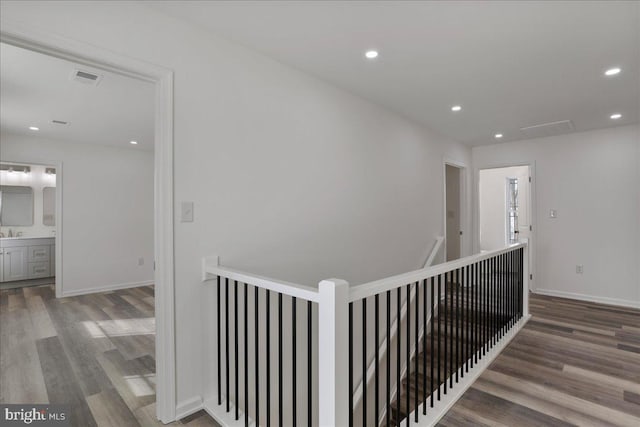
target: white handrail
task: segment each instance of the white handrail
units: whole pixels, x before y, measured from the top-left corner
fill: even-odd
[[[434,260],[440,249],[445,239],[444,236],[438,236],[434,245],[430,253],[430,254],[423,264],[423,268],[426,268],[432,265]]]
[[[353,302],[400,287],[449,272],[476,262],[482,261],[527,245],[527,243],[517,243],[498,250],[491,251],[462,258],[441,264],[386,278],[351,287],[349,294],[349,302]]]
[[[228,278],[232,280],[277,292],[286,295],[295,297],[314,302],[318,302],[319,298],[319,294],[318,289],[306,286],[244,272],[227,267],[220,266],[218,256],[211,256],[209,257],[204,257],[202,261],[202,281],[212,280],[217,276]]]

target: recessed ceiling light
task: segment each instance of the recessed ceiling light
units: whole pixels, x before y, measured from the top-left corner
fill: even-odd
[[[136,145],[139,143],[137,141],[133,140],[129,142],[131,143],[129,144]]]
[[[369,50],[365,52],[365,57],[368,59],[374,59],[378,57],[378,51],[374,50]]]
[[[503,134],[499,133],[497,133],[496,135],[495,133],[495,138],[499,139],[503,137]]]
[[[462,110],[462,107],[459,105],[455,105],[451,107],[451,111],[456,112],[458,112]]]
[[[38,131],[39,129],[39,128],[34,126],[30,126],[29,129],[30,130],[34,131]]]
[[[605,76],[613,76],[618,74],[621,72],[621,68],[615,67],[613,68],[611,68],[605,71]]]
[[[616,120],[621,118],[623,116],[619,113],[615,113],[610,116],[611,119]]]

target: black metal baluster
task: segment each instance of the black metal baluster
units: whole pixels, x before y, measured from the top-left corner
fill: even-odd
[[[419,343],[419,305],[420,301],[419,296],[420,295],[419,288],[419,282],[416,282],[415,287],[416,302],[415,317],[415,342],[414,361],[415,359],[414,370],[416,391],[414,395],[414,403],[415,421],[417,424],[418,420],[418,379],[419,371],[418,367]]]
[[[459,302],[458,269],[453,272],[454,277],[452,284],[453,286],[451,298],[451,313],[452,317],[451,334],[451,348],[450,346],[451,353],[450,366],[451,370],[450,383],[450,387],[453,388],[454,375],[457,384],[458,378],[458,365],[457,363],[459,356],[458,348],[459,344],[458,318],[459,314]],[[454,351],[454,340],[455,342],[455,354]],[[454,356],[456,362],[454,365]],[[454,308],[454,301],[455,303],[455,311]]]
[[[283,340],[282,317],[282,293],[278,293],[278,425],[282,427],[283,423]]]
[[[390,427],[391,410],[390,405],[391,393],[390,395],[391,383],[391,366],[390,362],[391,356],[390,352],[391,328],[391,291],[389,290],[386,294],[386,397],[385,401],[386,411],[386,427]]]
[[[493,258],[494,264],[493,273],[494,271],[494,302],[493,306],[494,322],[493,345],[497,344],[498,326],[498,261],[497,256]]]
[[[230,366],[230,360],[229,337],[229,285],[228,278],[225,278],[225,378],[226,382],[225,386],[226,412],[230,412],[230,380],[229,376]]]
[[[440,309],[441,307],[441,289],[442,275],[438,275],[438,290],[437,294],[438,298],[437,304],[438,310],[437,316],[438,322],[438,347],[437,380],[437,395],[438,401],[440,401],[441,395],[440,387],[441,383],[441,321],[442,313]],[[433,406],[433,397],[432,399],[432,408]],[[433,387],[432,392],[433,394]]]
[[[407,389],[406,405],[407,411],[406,417],[408,426],[410,423],[410,414],[411,410],[410,405],[410,394],[411,388],[410,384],[411,374],[410,355],[411,335],[410,333],[411,329],[411,286],[409,283],[406,287],[407,314],[406,349],[406,367]]]
[[[297,353],[297,335],[297,309],[296,305],[297,299],[296,297],[292,297],[292,425],[295,427],[297,424]]]
[[[428,279],[424,279],[423,284],[423,350],[422,348],[423,354],[423,414],[426,415],[427,413],[426,407],[428,394],[427,393],[427,310],[428,304],[427,293]],[[431,360],[431,364],[433,363]]]
[[[446,395],[447,391],[448,369],[448,309],[448,279],[450,273],[445,273],[444,284],[444,313],[443,317],[444,329],[444,378],[444,394]]]
[[[218,391],[218,405],[222,405],[222,389],[221,366],[221,304],[220,300],[221,296],[221,277],[217,275],[217,286],[216,290],[217,294],[217,355],[217,369]]]
[[[255,353],[254,352],[255,359],[255,416],[256,424],[260,425],[259,407],[260,409],[259,400],[259,353],[260,355],[259,346],[259,288],[255,286],[254,291],[254,315]]]
[[[487,265],[487,260],[483,260],[482,271],[483,293],[483,340],[482,338],[483,346],[483,355],[486,355],[486,351],[488,350],[488,325],[489,321],[488,314],[488,288]]]
[[[235,336],[234,343],[235,347],[234,351],[235,361],[234,365],[235,369],[235,420],[238,421],[239,419],[239,376],[238,363],[239,359],[238,326],[238,282],[234,280],[234,324]]]
[[[244,364],[244,403],[245,427],[248,427],[249,423],[249,408],[248,385],[248,340],[248,286],[245,282],[243,285],[244,309]]]
[[[266,290],[266,297],[265,304],[266,308],[265,312],[266,320],[266,387],[266,418],[267,426],[270,426],[271,418],[271,396],[270,392],[271,390],[271,315],[270,290]]]
[[[374,298],[375,307],[374,309],[375,325],[374,329],[375,341],[374,339],[375,347],[375,368],[374,403],[374,420],[378,426],[379,416],[379,344],[380,346],[379,337],[379,294],[376,294]]]
[[[348,333],[349,337],[348,348],[349,357],[348,355],[349,363],[348,383],[349,391],[348,389],[349,397],[349,427],[353,427],[353,305],[352,301],[349,305],[349,318]]]
[[[458,364],[461,378],[464,378],[465,350],[466,333],[465,326],[465,284],[466,272],[463,266],[460,270],[459,284],[460,292],[461,304],[458,308],[460,313],[459,332],[460,335],[458,340],[460,343],[460,355],[458,359]]]
[[[475,359],[474,360],[477,365],[480,347],[480,311],[479,313],[480,306],[479,302],[480,294],[480,286],[479,275],[480,263],[476,262],[474,265],[474,276],[475,280],[474,293],[474,308],[475,306],[474,316],[475,320],[474,325],[474,332],[475,330],[474,339],[474,355]]]
[[[367,318],[367,301],[366,297],[362,299],[362,388],[363,418],[362,416],[363,423],[363,427],[366,427],[367,421],[367,347],[366,349],[367,341],[367,334],[366,330]]]
[[[436,281],[434,276],[431,279],[430,295],[431,293],[431,337],[430,341],[431,345],[430,358],[430,384],[429,393],[431,396],[430,403],[432,408],[434,405],[434,362],[435,364],[434,355],[435,316],[436,316],[434,293],[435,295],[434,289]],[[425,391],[426,389],[426,380],[425,382]],[[426,342],[426,335],[425,336],[425,344]],[[426,328],[424,333],[426,334]],[[426,408],[426,401],[425,406]]]
[[[471,288],[469,287],[470,281],[470,266],[465,266],[465,283],[464,287],[466,295],[466,298],[464,298],[465,304],[465,316],[466,322],[464,323],[465,327],[465,361],[465,370],[468,374],[469,369],[470,359],[470,345],[471,325],[469,308],[470,306],[470,294]]]
[[[312,318],[312,302],[307,300],[307,426],[312,427],[312,415],[313,417],[312,404],[313,400],[312,399],[313,394],[312,391],[312,373],[313,369],[312,362]]]
[[[401,414],[400,409],[401,397],[400,393],[401,389],[401,344],[401,287],[398,287],[397,290],[397,334],[396,375],[396,409],[397,425],[400,426],[401,422]]]

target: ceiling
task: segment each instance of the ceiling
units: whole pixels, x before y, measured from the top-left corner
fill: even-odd
[[[527,138],[519,128],[556,121],[571,120],[576,132],[638,122],[640,97],[640,15],[638,2],[594,1],[532,1],[528,2],[478,1],[339,1],[294,2],[290,1],[161,1],[146,3],[169,14],[202,26],[225,38],[251,48],[409,117],[442,134],[470,145],[495,144],[494,134],[502,132],[504,142]],[[623,70],[615,77],[605,78],[603,72],[614,65]],[[367,49],[379,50],[379,58],[367,61],[363,55]],[[462,112],[452,113],[450,107],[457,104],[462,106]],[[608,117],[615,112],[624,116],[615,122]]]
[[[111,145],[135,149],[152,150],[154,142],[154,84],[97,69],[2,43],[0,47],[0,119],[1,131],[72,142]],[[75,69],[100,75],[101,79],[96,86],[71,80]],[[68,125],[54,124],[53,120],[66,121]],[[39,127],[38,131],[28,130],[32,126]],[[130,144],[131,139],[139,143],[135,146]]]

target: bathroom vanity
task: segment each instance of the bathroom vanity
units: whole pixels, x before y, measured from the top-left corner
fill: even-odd
[[[55,237],[11,237],[9,238],[0,238],[0,282],[4,282],[42,278],[46,278],[55,276]]]

